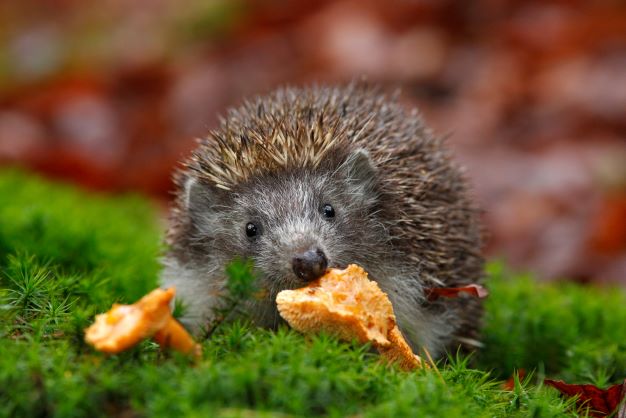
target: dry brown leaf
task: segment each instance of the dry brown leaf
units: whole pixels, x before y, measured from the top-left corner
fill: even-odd
[[[616,418],[626,418],[626,404],[624,401],[626,394],[626,378],[623,383],[613,385],[606,389],[601,389],[594,385],[590,384],[568,384],[562,381],[558,381],[545,378],[544,383],[553,387],[560,391],[564,395],[570,397],[579,396],[576,402],[579,407],[589,407],[591,416],[598,417],[606,417],[614,413]]]
[[[477,284],[472,284],[463,287],[443,288],[444,287],[436,288],[429,288],[424,291],[429,301],[433,301],[441,297],[451,298],[455,298],[466,295],[479,298],[486,298],[489,294],[488,290],[482,286]]]

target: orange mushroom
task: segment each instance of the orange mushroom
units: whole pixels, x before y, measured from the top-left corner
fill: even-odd
[[[171,316],[170,303],[175,294],[175,288],[165,290],[161,289],[154,290],[132,305],[114,304],[109,312],[97,315],[94,323],[85,332],[85,341],[100,351],[112,354],[126,350],[146,338],[154,337],[155,341],[163,348],[170,347],[178,351],[198,356],[201,354],[200,347],[177,321]]]
[[[306,287],[294,290],[286,290],[279,293],[276,300],[280,315],[295,329],[304,333],[317,333],[324,331],[331,333],[345,340],[357,340],[362,343],[371,342],[386,359],[398,363],[404,369],[413,369],[423,367],[424,363],[419,356],[415,355],[406,342],[397,326],[391,303],[385,293],[378,287],[377,283],[368,279],[365,271],[357,265],[349,265],[345,270],[329,269],[326,274]]]

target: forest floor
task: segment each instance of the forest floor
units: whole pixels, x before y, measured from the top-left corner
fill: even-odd
[[[512,274],[498,261],[488,265],[486,315],[483,336],[484,348],[470,358],[452,354],[434,370],[406,372],[382,363],[368,348],[339,342],[328,336],[305,337],[285,327],[274,333],[239,323],[221,326],[203,345],[203,358],[196,364],[181,356],[160,352],[156,344],[148,341],[121,355],[104,356],[83,343],[83,331],[97,313],[108,309],[113,302],[133,302],[157,285],[162,228],[153,204],[139,196],[104,196],[53,183],[20,172],[4,170],[0,175],[0,404],[1,417],[100,416],[218,416],[222,417],[301,416],[411,416],[458,417],[528,416],[541,417],[586,414],[542,382],[545,376],[573,383],[593,383],[603,388],[626,378],[626,294],[621,290],[564,283],[539,283],[526,275]],[[505,390],[504,382],[524,368],[526,377]]]

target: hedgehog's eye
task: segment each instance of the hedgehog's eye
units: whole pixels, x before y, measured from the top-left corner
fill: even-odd
[[[335,216],[335,211],[333,207],[329,204],[324,204],[322,208],[323,215],[327,218],[334,218]]]
[[[257,236],[260,232],[260,228],[255,224],[251,222],[247,222],[245,230],[246,230],[246,234],[249,238],[253,238]]]

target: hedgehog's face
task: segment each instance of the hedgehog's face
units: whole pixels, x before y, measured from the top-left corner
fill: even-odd
[[[214,195],[213,204],[208,204],[209,198],[192,205],[196,221],[203,225],[196,225],[196,230],[207,237],[205,248],[213,262],[226,263],[236,257],[246,257],[252,259],[261,278],[262,284],[273,295],[282,289],[300,287],[322,275],[327,267],[343,267],[353,262],[367,267],[369,255],[380,250],[387,238],[385,230],[376,214],[378,200],[376,193],[375,171],[366,153],[358,150],[338,170],[325,172],[300,170],[259,177],[243,185],[233,192],[225,192]]]

